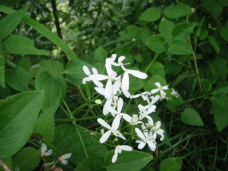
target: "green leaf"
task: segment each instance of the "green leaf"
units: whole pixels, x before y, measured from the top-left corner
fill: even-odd
[[[20,22],[24,16],[26,12],[29,8],[30,7],[26,7],[5,17],[0,21],[0,40],[2,40],[9,36],[17,26]]]
[[[67,80],[68,78],[70,82],[74,84],[81,85],[82,83],[82,79],[88,76],[84,73],[83,68],[83,66],[86,65],[90,70],[92,73],[91,68],[92,70],[93,66],[81,60],[77,59],[72,59],[74,60],[70,60],[67,64],[65,74],[66,72]]]
[[[170,41],[172,37],[172,31],[175,25],[174,22],[171,21],[164,18],[163,18],[159,25],[159,31],[161,35],[163,35],[168,44],[170,45],[171,42]]]
[[[35,82],[35,86],[36,90],[43,90],[44,92],[44,99],[42,107],[44,111],[54,105],[56,107],[56,111],[57,109],[64,98],[66,94],[67,88],[67,83],[65,79],[60,75],[53,77],[47,72],[45,70],[37,75]]]
[[[228,42],[228,21],[227,24],[220,29],[220,35],[224,40]]]
[[[30,57],[23,57],[25,58],[21,58],[18,63],[18,65],[26,69],[26,71],[29,71],[31,68],[31,64]]]
[[[137,38],[138,35],[140,30],[139,27],[138,27],[134,25],[128,25],[124,30],[122,34],[120,36],[119,40],[122,41],[133,40],[131,39]]]
[[[157,7],[152,7],[147,9],[140,15],[139,20],[140,20],[144,21],[149,22],[157,21],[161,16],[161,10]]]
[[[108,54],[105,49],[100,46],[95,50],[94,54],[94,58],[98,61],[104,62],[105,60],[108,56]]]
[[[6,100],[1,100],[0,103],[0,157],[7,157],[13,155],[23,147],[26,143],[31,135],[36,122],[37,117],[41,107],[43,100],[43,91],[32,91],[20,93],[16,95],[8,97]]]
[[[77,131],[78,128],[73,125],[62,125],[57,127],[56,128],[55,133],[55,137],[53,143],[56,147],[65,153],[72,153],[71,159],[73,160],[76,165],[78,165],[86,158],[86,154],[90,157],[95,157],[100,160],[104,158],[108,151],[105,146],[101,145],[98,140],[94,139],[90,134],[86,132],[81,130]]]
[[[15,54],[36,55],[45,55],[49,56],[51,54],[48,51],[44,50],[39,50],[34,47],[34,42],[31,40],[21,35],[17,35],[13,34],[11,36],[4,41],[4,48],[7,52],[11,54]]]
[[[36,149],[32,147],[25,147],[17,153],[17,154],[14,158],[14,167],[19,166],[20,170],[27,171],[32,171],[39,165],[41,158],[40,152],[41,153],[40,149]]]
[[[38,72],[46,71],[53,76],[55,76],[59,74],[60,73],[65,71],[65,67],[64,64],[59,61],[58,61],[51,59],[42,59],[39,61],[40,69],[39,68]]]
[[[85,158],[77,167],[74,171],[94,171],[99,169],[103,167],[104,165],[101,161],[94,157],[88,157],[90,158]]]
[[[181,96],[180,97],[180,94],[178,98],[174,96],[173,95],[172,100],[167,100],[167,105],[169,109],[173,112],[175,112],[177,109],[177,107],[183,104],[183,100]]]
[[[171,19],[177,19],[182,17],[187,16],[191,14],[191,7],[188,5],[183,4],[185,3],[178,3],[177,5],[173,6],[173,5],[166,7],[163,11],[166,17],[167,17]]]
[[[128,170],[133,171],[138,171],[142,169],[144,167],[151,161],[153,157],[152,154],[150,154],[134,150],[130,152],[126,151],[122,151],[122,153],[118,155],[117,161],[114,163],[111,162],[112,158],[114,154],[114,150],[113,150],[109,152],[105,158],[105,164],[108,166],[104,167],[109,171],[124,171]]]
[[[42,113],[40,115],[37,120],[35,127],[33,131],[34,134],[38,134],[42,136],[42,140],[49,142],[52,142],[54,137],[55,126],[54,121],[54,115],[56,111],[56,107],[55,105],[47,109]]]
[[[153,75],[148,81],[144,83],[143,87],[145,91],[152,91],[150,90],[155,89],[159,88],[154,84],[157,82],[159,82],[162,86],[166,86],[167,85],[166,81],[162,76],[158,75]],[[166,95],[170,100],[172,99],[171,94],[169,89],[167,90],[163,90],[167,93]],[[154,95],[160,94],[160,92],[156,93]]]
[[[154,61],[156,62],[153,62],[148,71],[153,75],[159,75],[163,77],[164,78],[165,78],[165,74],[164,67],[160,62]]]
[[[207,92],[211,91],[212,89],[212,85],[210,81],[206,79],[201,79],[201,80],[203,87],[204,91]]]
[[[69,48],[69,46],[67,46],[65,42],[51,31],[41,24],[34,20],[26,16],[24,16],[23,21],[39,32],[47,38],[56,45],[61,48],[70,59],[77,59],[77,57],[74,52],[74,51]],[[0,11],[9,14],[11,14],[15,12],[15,10],[11,9],[11,8],[0,5]]]
[[[5,87],[5,65],[4,52],[2,43],[0,41],[0,86],[1,84],[4,89]]]
[[[228,127],[228,114],[227,116],[228,111],[228,107],[227,102],[228,104],[228,98],[226,94],[222,95],[224,96],[213,95],[212,100],[211,98],[212,102],[212,107],[210,111],[210,113],[214,115],[214,121],[216,125],[218,132],[221,132],[227,125]]]
[[[140,37],[143,43],[146,45],[147,39],[150,35],[151,36],[152,33],[151,32],[149,28],[146,27],[142,29],[140,33]]]
[[[217,54],[219,54],[220,50],[219,44],[218,43],[214,37],[210,36],[208,36],[208,40],[212,47],[216,50]]]
[[[200,116],[194,109],[190,108],[184,108],[186,109],[182,112],[180,117],[181,121],[185,123],[186,124],[194,126],[204,126],[203,122]]]
[[[160,35],[152,35],[154,36],[149,36],[151,37],[147,38],[147,42],[146,45],[153,51],[157,53],[163,53],[161,52],[165,51],[165,47],[164,46],[165,40],[164,36]]]
[[[143,83],[142,79],[140,79],[131,75],[132,74],[129,74],[129,78],[130,82],[129,90],[133,91],[138,90],[139,90],[143,87]],[[135,70],[139,70],[140,69],[132,68]]]
[[[18,91],[24,91],[28,90],[28,85],[30,82],[30,76],[26,70],[22,67],[21,66],[17,66],[12,70],[8,70],[6,73],[6,82],[9,86]]]
[[[192,54],[193,52],[191,46],[185,41],[178,39],[174,39],[176,40],[173,40],[171,45],[170,46],[168,50],[173,54],[178,55],[183,55]]]
[[[196,36],[198,37],[202,36],[200,35],[203,34],[203,25],[206,19],[206,16],[204,15],[200,23],[198,28],[195,33]]]
[[[6,165],[10,170],[14,170],[13,167],[12,161],[12,157],[7,157],[5,158],[1,158],[1,159]],[[5,168],[4,170],[0,164],[0,171],[5,171]]]
[[[159,170],[162,171],[181,171],[182,162],[182,158],[180,157],[169,157],[171,158],[167,158],[163,160],[159,166]]]
[[[189,22],[185,22],[183,23],[178,24],[173,28],[172,33],[172,34],[176,39],[180,39],[186,41],[192,32],[195,26],[195,23],[191,24]]]

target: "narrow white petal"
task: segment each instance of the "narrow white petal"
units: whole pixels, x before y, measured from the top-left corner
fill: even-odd
[[[105,98],[110,98],[112,94],[112,83],[111,79],[108,79],[108,81],[105,88]]]
[[[98,74],[98,72],[96,68],[92,68],[93,75],[94,74]]]
[[[103,110],[103,114],[106,115],[109,113],[108,108],[111,107],[112,100],[113,99],[109,98],[104,105]]]
[[[121,98],[119,98],[118,103],[117,109],[118,113],[120,113],[122,109],[123,105],[123,99]]]
[[[127,90],[123,87],[121,87],[122,91],[126,98],[127,96],[127,98],[131,97],[131,95],[128,90]]]
[[[52,153],[52,149],[48,150],[47,152],[43,152],[47,155],[51,155]]]
[[[126,145],[122,145],[118,147],[125,151],[132,151],[134,149],[131,147]]]
[[[62,162],[65,166],[68,162],[67,160],[63,159]]]
[[[161,136],[160,141],[163,141],[164,139],[164,134],[158,134]]]
[[[68,153],[62,156],[63,159],[67,159],[71,157],[72,153]]]
[[[135,94],[137,95],[132,95],[131,98],[137,98],[142,95],[140,94]]]
[[[104,96],[105,94],[105,89],[100,87],[95,87],[95,90],[100,94]]]
[[[43,153],[47,150],[47,148],[46,144],[42,143],[41,150],[42,154]]]
[[[156,82],[155,85],[159,88],[161,85],[159,82]]]
[[[83,68],[84,73],[87,75],[91,75],[91,74],[87,66],[84,65]]]
[[[157,121],[156,124],[156,128],[160,128],[161,126],[161,121]]]
[[[82,83],[85,84],[86,84],[87,81],[90,81],[89,77],[85,77],[84,79],[83,77]]]
[[[118,63],[121,63],[125,58],[125,56],[120,56],[118,59]]]
[[[128,70],[129,74],[131,74],[136,77],[141,79],[145,79],[149,76],[147,74],[136,70]]]
[[[102,119],[100,118],[98,118],[97,121],[99,123],[103,126],[108,129],[111,129],[111,126],[106,122]]]
[[[153,89],[152,91],[151,89],[151,94],[157,93],[159,90],[160,89]]]
[[[137,134],[140,138],[144,140],[145,138],[144,134],[143,134],[139,128],[135,128],[135,130]]]
[[[122,114],[124,113],[121,114],[126,121],[130,123],[131,123],[131,121],[132,117],[130,115],[126,114]]]
[[[98,87],[103,87],[104,86],[101,82],[97,80],[93,80],[94,84]]]
[[[152,100],[152,102],[150,103],[154,104],[159,100],[160,96],[158,95],[156,95]]]
[[[121,139],[126,140],[126,138],[122,135],[120,131],[118,131],[118,135],[119,133],[118,137],[123,138]]]
[[[108,131],[102,135],[102,136],[99,141],[101,142],[99,143],[103,143],[106,142],[110,135],[111,135],[111,131],[110,130]]]
[[[156,107],[157,106],[153,105],[147,110],[146,114],[151,114],[149,113],[155,112]]]
[[[141,142],[138,146],[138,149],[141,149],[145,147],[146,143],[145,142]]]
[[[110,106],[107,110],[111,113],[115,115],[116,114],[118,114],[118,112],[114,109],[111,107]]]
[[[99,81],[108,79],[109,77],[107,75],[97,74],[95,75],[91,75],[88,77],[92,80],[99,80]]]
[[[121,79],[118,79],[118,81],[117,79],[113,85],[113,90],[112,91],[114,92],[112,92],[114,96],[120,88],[121,84]]]
[[[168,89],[168,85],[166,86],[161,87],[164,89],[162,90],[167,90]]]
[[[129,90],[129,75],[127,71],[126,71],[123,76],[122,81],[122,87],[124,87],[124,89]]]
[[[111,56],[111,60],[114,62],[116,60],[117,54],[112,54]]]
[[[151,151],[155,151],[156,147],[156,145],[151,141],[147,141],[147,143]]]
[[[119,127],[120,122],[121,118],[118,114],[114,119],[112,125],[112,129],[117,130]]]
[[[112,163],[115,163],[117,159],[118,155],[118,151],[117,153],[115,149],[115,153],[112,158]]]

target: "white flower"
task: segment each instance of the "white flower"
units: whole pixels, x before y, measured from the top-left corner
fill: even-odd
[[[132,147],[125,145],[119,145],[117,146],[116,146],[114,154],[112,158],[112,163],[115,163],[117,159],[118,155],[118,153],[121,153],[123,151],[121,150],[127,151],[131,151],[134,149]]]
[[[179,95],[173,88],[172,88],[171,95],[176,97],[177,99]]]
[[[141,94],[132,95],[131,98],[139,98],[137,97],[141,96],[143,100],[148,102],[149,104],[148,100],[149,102],[149,97],[151,94],[152,93],[145,91],[147,92],[139,93]]]
[[[138,121],[139,117],[138,119],[138,115],[134,114],[133,114],[131,118],[130,123],[131,125],[135,125],[140,123],[144,124],[143,123],[142,121]]]
[[[168,85],[166,86],[160,86],[162,85],[158,82],[155,83],[155,85],[159,88],[151,90],[151,94],[158,93],[156,92],[160,91],[161,96],[164,95],[165,92],[162,90],[167,90],[168,89]],[[165,93],[165,95],[166,95],[166,94]]]
[[[112,133],[117,137],[119,137],[125,140],[127,139],[120,133],[121,132],[117,130],[119,126],[119,123],[118,118],[116,118],[113,120],[112,127],[102,119],[100,118],[97,119],[98,123],[99,123],[106,128],[109,129],[106,133],[104,133],[100,139],[100,143],[102,143],[106,142],[109,137],[111,134]]]
[[[161,123],[162,122],[158,121],[155,123],[155,127],[154,125],[151,130],[155,133],[153,134],[156,134],[157,136],[157,134],[161,136],[160,140],[163,141],[164,139],[164,130],[159,127],[161,127]]]
[[[157,106],[153,105],[148,109],[147,107],[143,106],[140,104],[138,105],[139,111],[139,115],[140,113],[139,119],[141,120],[146,117],[147,118],[151,118],[149,115],[150,113],[155,112],[156,107]]]
[[[138,148],[139,149],[140,149],[144,148],[147,143],[151,151],[155,151],[156,147],[156,144],[154,136],[150,131],[150,135],[149,136],[148,132],[143,132],[142,134],[142,132],[139,128],[135,128],[135,130],[137,134],[140,138],[142,140],[137,140],[136,143],[139,143]]]
[[[59,158],[62,164],[63,163],[65,166],[68,162],[66,159],[70,158],[72,154],[73,153],[68,153],[64,155]]]
[[[41,150],[41,156],[48,156],[52,154],[52,149],[51,149],[47,151],[47,147],[46,144],[42,143]]]

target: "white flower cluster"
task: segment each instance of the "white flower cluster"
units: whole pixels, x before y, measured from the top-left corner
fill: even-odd
[[[111,114],[114,118],[111,126],[101,118],[96,119],[99,123],[109,131],[103,133],[99,143],[103,143],[107,141],[111,134],[124,140],[127,140],[118,129],[119,129],[121,119],[123,119],[131,125],[141,124],[141,131],[139,128],[135,128],[135,131],[140,139],[135,142],[139,144],[137,149],[142,149],[147,143],[151,151],[155,151],[156,147],[156,141],[157,135],[160,135],[161,142],[164,138],[164,130],[161,129],[161,122],[159,121],[154,124],[153,120],[149,114],[154,113],[156,109],[156,102],[165,98],[168,99],[164,90],[168,90],[168,86],[162,86],[158,81],[154,84],[159,88],[155,89],[152,89],[151,92],[144,92],[140,94],[134,95],[129,94],[129,74],[130,74],[140,79],[146,79],[148,74],[135,70],[126,69],[125,66],[129,63],[123,63],[125,57],[121,55],[118,59],[118,62],[115,62],[117,55],[113,53],[112,57],[106,58],[105,64],[107,75],[98,74],[97,68],[92,68],[92,74],[87,66],[83,66],[83,70],[88,77],[85,77],[82,81],[84,85],[88,81],[93,81],[96,86],[95,89],[97,92],[105,97],[106,101],[103,108],[103,114],[106,115]],[[131,116],[127,114],[122,112],[124,101],[120,96],[123,91],[124,96],[128,98],[136,98],[140,97],[149,104],[144,106],[140,104],[138,106],[139,114],[134,114]],[[116,147],[112,162],[116,162],[118,154],[122,152],[122,150],[127,151],[133,151],[132,147],[124,145],[118,145]],[[123,69],[124,73],[122,76],[117,76],[117,74],[112,68],[112,66],[119,66]],[[100,81],[107,80],[106,85],[105,85]],[[152,96],[159,91],[160,95]],[[144,119],[145,117],[148,123],[144,123]]]

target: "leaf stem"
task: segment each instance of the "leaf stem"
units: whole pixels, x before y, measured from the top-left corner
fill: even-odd
[[[156,60],[160,53],[157,53],[149,65],[145,71],[145,74],[147,72],[155,60]]]

